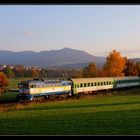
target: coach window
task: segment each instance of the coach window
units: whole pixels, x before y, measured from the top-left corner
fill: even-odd
[[[91,83],[91,86],[93,86],[93,83]]]
[[[84,87],[86,87],[86,83],[84,83]]]
[[[80,87],[83,87],[83,84],[80,84]]]
[[[96,87],[96,82],[94,84]]]
[[[88,86],[90,86],[90,83],[88,83]]]

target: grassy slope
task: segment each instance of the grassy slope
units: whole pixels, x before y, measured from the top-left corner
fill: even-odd
[[[16,110],[5,112],[0,113],[0,135],[6,134],[6,135],[10,134],[23,135],[140,135],[140,94],[134,95],[131,94],[127,95],[122,95],[124,94],[116,96],[112,95],[94,96],[86,97],[86,99],[83,98],[79,100],[73,99],[74,100],[61,101],[42,103],[41,104],[37,103],[31,103],[27,105],[20,104],[16,106]]]
[[[13,90],[18,90],[18,83],[24,80],[29,80],[29,78],[14,78],[12,79],[8,79],[8,84],[9,82],[8,89]],[[0,101],[7,100],[15,100],[17,96],[18,92],[14,92],[8,91],[8,92],[3,94],[0,98]]]
[[[11,89],[18,89],[18,83],[25,80],[29,80],[29,78],[14,78],[12,79],[8,79],[9,83],[9,84],[8,88]]]

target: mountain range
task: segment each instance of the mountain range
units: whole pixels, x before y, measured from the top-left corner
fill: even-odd
[[[0,64],[14,65],[21,64],[25,66],[30,66],[47,67],[84,67],[88,65],[89,63],[94,62],[95,62],[98,67],[102,66],[106,61],[106,57],[96,56],[94,56],[86,52],[85,51],[68,48],[64,48],[59,50],[39,51],[41,52],[28,51],[14,52],[12,51],[0,50]],[[140,61],[140,58],[135,58],[135,61]]]

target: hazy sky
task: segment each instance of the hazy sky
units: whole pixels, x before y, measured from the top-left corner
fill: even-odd
[[[140,57],[140,5],[14,5],[0,5],[0,50],[25,51],[39,51],[56,50],[61,49],[65,47],[73,48],[74,49],[83,50],[93,55],[98,56],[106,56],[114,49],[121,52],[122,56],[126,56],[129,58]]]

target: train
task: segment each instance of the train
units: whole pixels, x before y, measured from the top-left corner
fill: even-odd
[[[52,96],[57,96],[55,97],[62,95],[73,96],[83,94],[91,93],[95,93],[98,91],[102,91],[115,90],[124,88],[135,87],[140,87],[140,77],[138,76],[125,76],[123,77],[107,77],[87,78],[78,78],[62,79],[46,80],[41,78],[37,79],[22,81],[18,83],[19,93],[17,96],[17,100],[20,101],[33,101],[38,97],[48,98]]]

